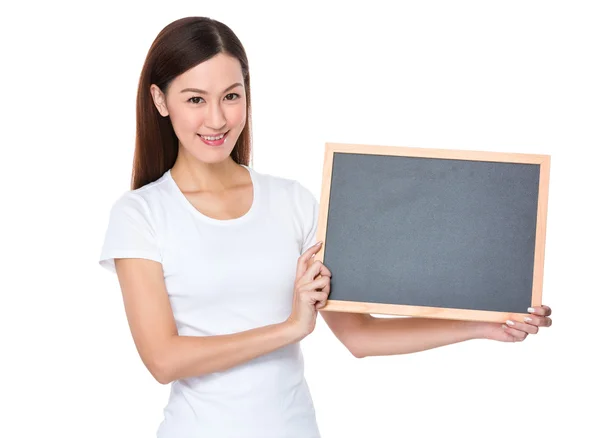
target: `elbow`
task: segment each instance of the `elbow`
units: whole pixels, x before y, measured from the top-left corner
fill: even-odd
[[[172,382],[173,380],[169,375],[163,372],[159,372],[155,371],[152,374],[156,381],[162,385],[166,385]]]
[[[358,359],[359,359],[367,357],[367,355],[362,352],[364,351],[353,348],[352,349],[349,346],[348,349],[353,356]]]
[[[148,370],[156,381],[162,385],[166,385],[170,383],[174,380],[173,375],[171,368],[167,362],[166,357],[160,358],[152,358],[147,365]]]
[[[372,342],[373,337],[371,327],[372,315],[357,313],[338,313],[332,312],[325,317],[329,326],[337,338],[355,358],[360,359],[369,356],[369,346]]]
[[[178,378],[176,374],[178,371],[176,365],[177,361],[174,358],[174,352],[171,341],[163,343],[160,347],[156,347],[148,353],[147,359],[144,362],[147,368],[155,380],[162,385],[166,385],[173,382]]]
[[[356,342],[357,340],[355,335],[354,339],[347,339],[344,343],[344,344],[348,350],[355,358],[359,359],[367,357],[367,355],[364,348],[360,345],[360,342]]]
[[[364,358],[369,356],[368,349],[369,342],[370,342],[366,332],[363,325],[352,330],[347,330],[345,334],[339,338],[348,350],[355,358],[359,359]]]

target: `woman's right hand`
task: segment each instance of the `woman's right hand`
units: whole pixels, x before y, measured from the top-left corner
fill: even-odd
[[[307,250],[298,260],[294,291],[293,305],[291,314],[287,321],[290,324],[294,327],[300,337],[303,338],[312,332],[315,328],[318,309],[324,307],[330,292],[330,285],[331,273],[327,267],[319,260],[314,260],[313,257],[321,249],[322,243],[321,241]],[[320,275],[322,276],[316,279]]]

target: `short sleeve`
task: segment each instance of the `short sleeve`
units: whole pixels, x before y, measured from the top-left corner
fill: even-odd
[[[146,202],[141,196],[130,191],[122,195],[112,206],[99,261],[100,265],[112,272],[116,272],[114,258],[142,258],[162,262],[157,239],[156,231],[151,220],[150,211]]]
[[[303,244],[301,254],[305,252],[312,246],[316,244],[317,231],[319,215],[319,203],[313,194],[307,189],[302,186],[301,187],[303,194],[302,198],[304,203],[303,211],[304,209],[304,222],[303,227],[304,231]]]

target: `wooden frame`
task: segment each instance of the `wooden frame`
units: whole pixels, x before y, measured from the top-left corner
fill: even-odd
[[[326,245],[326,230],[327,226],[334,153],[349,153],[414,157],[521,163],[540,165],[540,175],[538,199],[533,279],[531,306],[541,306],[547,215],[550,157],[546,155],[458,150],[451,150],[355,144],[325,143],[325,150],[317,239],[323,242],[322,248],[314,258],[323,262]],[[517,313],[429,307],[361,302],[328,300],[322,311],[332,311],[392,315],[414,316],[432,318],[504,322],[509,319],[522,321],[526,313]]]

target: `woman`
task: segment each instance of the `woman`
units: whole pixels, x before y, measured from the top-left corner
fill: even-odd
[[[161,31],[149,50],[140,78],[137,101],[137,127],[132,186],[113,205],[100,260],[101,265],[117,273],[133,338],[144,364],[160,384],[172,383],[170,396],[158,433],[158,437],[303,437],[319,437],[314,407],[304,376],[303,358],[299,342],[314,330],[318,310],[325,304],[329,293],[331,272],[319,261],[311,259],[321,248],[314,244],[319,206],[313,195],[297,181],[257,172],[250,167],[250,79],[246,55],[242,44],[228,26],[209,18],[191,17],[175,21]],[[551,324],[549,307],[533,308],[528,321],[509,321],[508,325],[409,318],[374,318],[366,314],[325,312],[321,314],[334,333],[355,357],[409,353],[476,338],[517,342]]]

